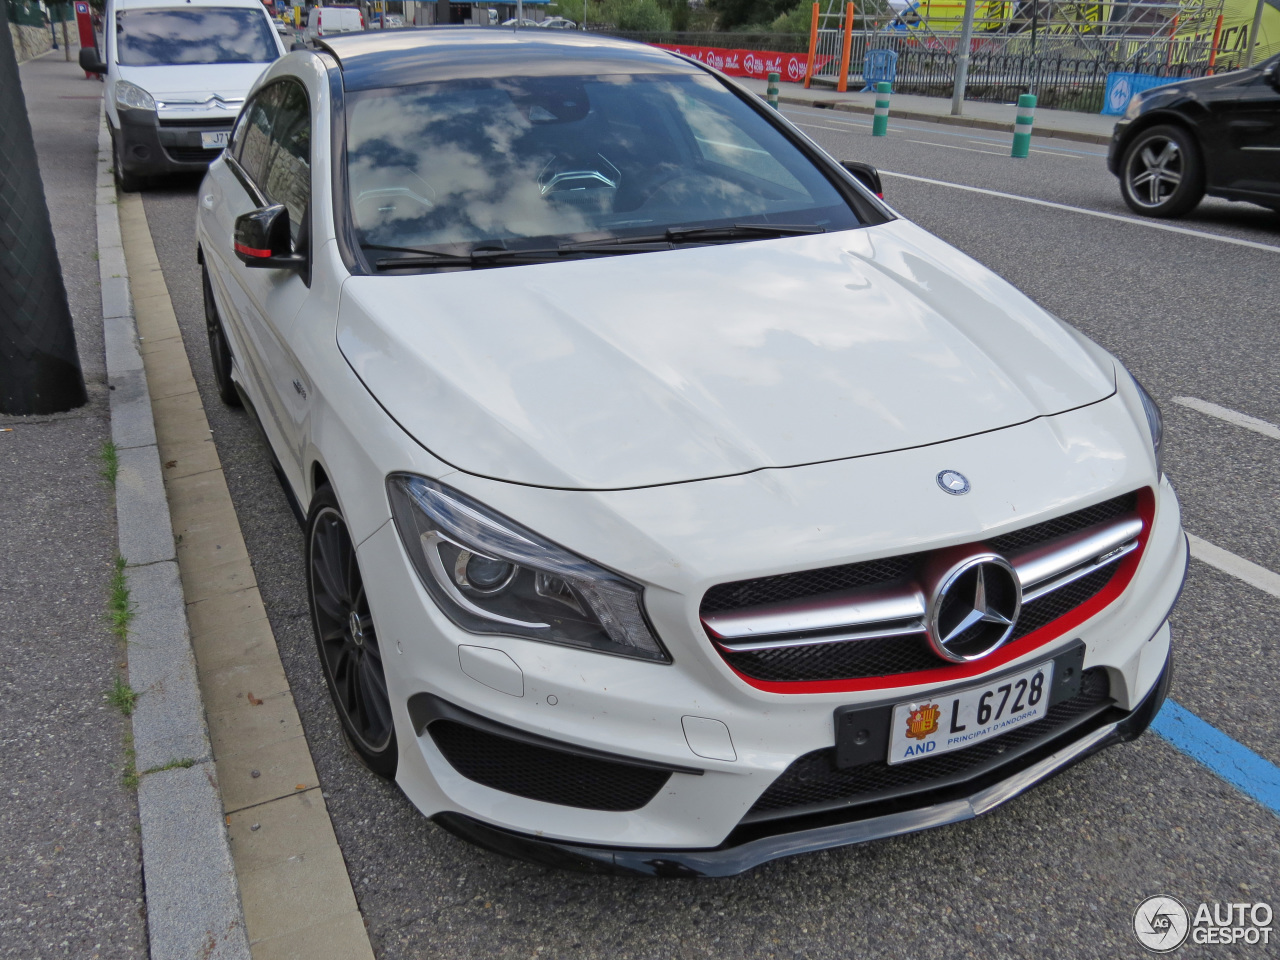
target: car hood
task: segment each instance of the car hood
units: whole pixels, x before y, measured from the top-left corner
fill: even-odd
[[[336,338],[353,370],[393,418],[436,457],[465,472],[518,483],[574,489],[615,489],[671,483],[876,454],[985,432],[1096,402],[1114,392],[1114,369],[1100,366],[1070,331],[995,274],[907,221],[831,234],[547,264],[413,275],[350,278],[343,286]]]
[[[147,66],[130,66],[122,65],[118,68],[120,78],[139,86],[170,108],[211,108],[218,104],[217,98],[234,101],[225,105],[229,116],[235,116],[253,84],[270,64],[266,63],[231,63],[227,64],[190,64]]]

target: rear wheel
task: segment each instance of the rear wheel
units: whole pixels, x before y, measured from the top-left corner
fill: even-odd
[[[1158,217],[1179,217],[1191,211],[1204,196],[1204,170],[1197,144],[1189,131],[1177,126],[1160,125],[1141,132],[1128,147],[1122,159],[1120,174],[1122,196],[1129,207],[1139,214]]]
[[[214,300],[211,286],[206,267],[202,266],[202,287],[207,334],[210,348],[211,363],[220,399],[229,406],[240,407],[242,402],[232,378],[232,354]]]
[[[326,486],[317,491],[308,519],[306,558],[310,604],[319,657],[344,732],[353,750],[364,765],[383,778],[395,777],[398,753],[381,649],[358,564],[355,548],[332,488]]]

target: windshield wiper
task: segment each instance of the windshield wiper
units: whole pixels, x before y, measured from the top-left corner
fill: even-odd
[[[610,238],[601,240],[576,242],[560,245],[562,250],[590,250],[620,246],[633,245],[675,244],[687,242],[711,242],[753,238],[762,239],[819,234],[827,232],[825,227],[810,225],[787,225],[760,223],[744,223],[730,225],[701,227],[669,228],[659,234]]]
[[[440,266],[457,266],[472,267],[494,265],[547,262],[581,253],[603,255],[651,252],[670,249],[677,244],[724,241],[752,238],[761,239],[819,234],[827,232],[822,226],[749,223],[709,227],[669,228],[660,234],[621,237],[565,243],[553,248],[508,249],[504,248],[477,248],[464,255],[424,249],[373,244],[362,244],[365,249],[401,252],[409,256],[384,258],[374,261],[378,270]]]
[[[480,248],[465,254],[456,254],[439,251],[363,244],[366,249],[403,251],[411,256],[383,258],[374,261],[378,270],[440,266],[480,267],[494,265],[549,262],[581,253],[592,253],[598,255],[636,253],[670,248],[671,244],[664,238],[659,242],[647,241],[637,242],[625,240],[601,249],[573,244],[552,248],[507,249],[499,248]]]

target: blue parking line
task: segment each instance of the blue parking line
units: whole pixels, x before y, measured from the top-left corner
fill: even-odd
[[[1267,807],[1275,814],[1280,815],[1280,768],[1232,739],[1173,700],[1167,700],[1151,726],[1160,736],[1250,797]]]

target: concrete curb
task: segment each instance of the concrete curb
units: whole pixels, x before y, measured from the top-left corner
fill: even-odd
[[[130,684],[140,695],[132,717],[151,960],[249,960],[250,953],[191,645],[148,388],[139,351],[111,168],[112,151],[104,117],[100,125],[96,213],[112,435],[119,457],[116,498],[119,544],[135,614],[126,646]]]
[[[1012,121],[1006,122],[969,117],[926,113],[921,111],[903,110],[891,107],[891,118],[919,121],[997,131],[1012,134],[1014,125]],[[868,115],[874,115],[874,107],[855,103],[835,101],[827,101],[791,96],[781,96],[778,101],[782,104]],[[1038,124],[1034,129],[1033,136],[1104,145],[1108,145],[1111,139],[1109,135],[1094,134],[1082,131],[1071,131]]]

